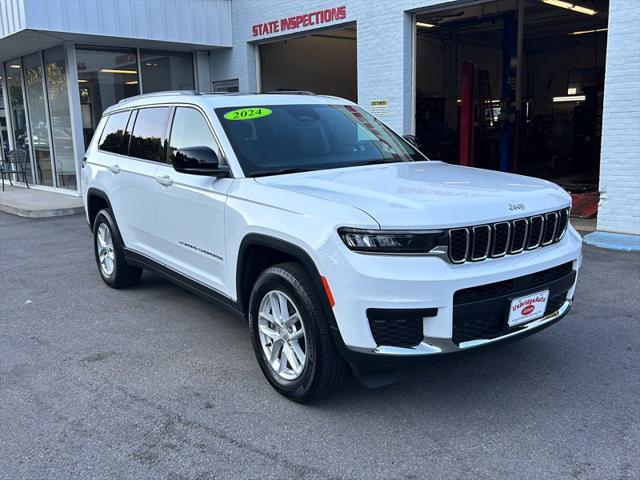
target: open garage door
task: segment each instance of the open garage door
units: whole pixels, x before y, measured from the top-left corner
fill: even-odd
[[[498,2],[476,2],[451,9],[425,12],[417,16],[416,63],[416,136],[424,152],[432,158],[460,164],[520,173],[548,179],[560,184],[574,195],[574,213],[587,217],[595,215],[597,209],[602,111],[609,0],[578,0],[567,2],[552,0],[505,0]]]
[[[310,91],[315,93],[338,96],[355,102],[357,98],[356,26],[351,26],[346,28],[322,30],[314,34],[267,43],[260,45],[261,92],[284,91]]]

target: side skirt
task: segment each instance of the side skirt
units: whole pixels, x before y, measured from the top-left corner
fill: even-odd
[[[205,285],[200,282],[182,274],[142,254],[124,247],[125,258],[128,264],[141,268],[155,271],[174,283],[201,296],[218,304],[237,316],[244,318],[244,315],[238,303],[225,295]]]

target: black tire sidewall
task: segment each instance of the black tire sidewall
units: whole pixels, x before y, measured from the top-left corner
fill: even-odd
[[[249,308],[249,323],[252,343],[257,360],[263,372],[274,388],[290,398],[301,399],[312,389],[315,380],[319,355],[318,334],[314,318],[307,305],[306,292],[302,291],[290,282],[288,278],[280,274],[277,267],[266,271],[258,278],[251,296]],[[265,294],[273,290],[279,290],[286,294],[294,303],[300,314],[306,337],[305,350],[306,360],[304,369],[301,376],[294,380],[286,380],[279,376],[272,368],[265,357],[259,337],[258,324],[258,309]]]

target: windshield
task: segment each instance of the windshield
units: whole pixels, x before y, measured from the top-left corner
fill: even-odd
[[[262,105],[251,107],[219,108],[215,110],[246,175],[255,176],[383,163],[405,162],[427,160],[404,140],[362,109],[349,105]]]

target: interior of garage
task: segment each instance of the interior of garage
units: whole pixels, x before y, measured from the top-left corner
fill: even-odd
[[[416,137],[423,151],[432,159],[535,176],[555,181],[571,192],[574,197],[574,214],[588,217],[596,215],[606,46],[608,0],[581,0],[580,5],[558,0],[501,0],[475,3],[451,9],[425,12],[417,16],[416,65]]]
[[[357,72],[356,47],[357,31],[354,24],[345,28],[320,30],[311,35],[293,37],[283,40],[261,44],[259,48],[261,85],[263,92],[282,91],[310,91],[320,94],[333,95],[357,101]]]

